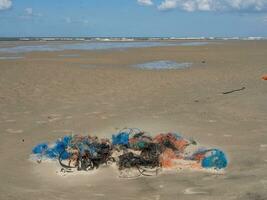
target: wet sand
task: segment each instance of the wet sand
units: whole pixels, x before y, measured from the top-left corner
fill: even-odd
[[[33,199],[138,199],[198,199],[202,200],[227,199],[262,200],[267,199],[267,82],[260,79],[267,71],[267,41],[219,41],[218,43],[201,46],[177,46],[138,48],[122,50],[87,51],[73,50],[54,52],[35,52],[7,55],[24,57],[20,59],[0,60],[0,169],[0,199]],[[113,169],[105,168],[92,174],[62,177],[57,175],[52,164],[36,164],[28,160],[33,146],[41,141],[50,141],[67,134],[73,133],[92,134],[109,137],[119,129],[124,127],[138,127],[154,134],[164,131],[177,131],[188,137],[192,137],[205,146],[222,148],[227,153],[230,163],[224,175],[218,175],[202,172],[181,171],[156,177],[127,180],[118,179]],[[193,63],[193,67],[177,70],[142,70],[131,66],[160,60],[168,60],[180,63]],[[247,89],[225,95],[221,93],[243,87]],[[12,41],[9,45],[5,42],[2,46],[13,46]],[[59,55],[80,55],[67,57]],[[7,56],[4,52],[0,57]]]

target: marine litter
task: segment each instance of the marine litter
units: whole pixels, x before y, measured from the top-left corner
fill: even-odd
[[[227,156],[223,151],[217,148],[207,148],[201,147],[194,139],[187,139],[177,133],[160,133],[153,137],[148,133],[136,128],[126,128],[113,135],[111,139],[107,138],[99,138],[95,136],[85,135],[68,135],[58,139],[53,143],[44,142],[37,145],[32,149],[32,153],[30,159],[36,163],[48,162],[56,163],[60,166],[57,174],[64,176],[71,174],[76,175],[82,172],[91,173],[102,167],[107,167],[111,166],[117,170],[119,178],[135,178],[143,176],[156,176],[165,171],[171,171],[175,172],[183,170],[203,171],[216,173],[220,174],[224,172],[228,164]]]

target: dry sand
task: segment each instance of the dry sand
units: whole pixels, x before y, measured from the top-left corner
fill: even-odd
[[[25,59],[7,60],[0,60],[0,196],[0,200],[17,199],[33,200],[44,199],[123,199],[132,199],[151,200],[168,199],[229,200],[242,199],[263,200],[267,198],[267,82],[260,79],[267,70],[267,41],[220,41],[215,44],[191,47],[159,47],[122,50],[90,51],[38,52],[18,54]],[[187,137],[192,137],[204,146],[219,147],[228,153],[230,164],[224,175],[215,175],[203,172],[194,172],[186,171],[162,175],[152,178],[142,178],[131,180],[118,179],[114,170],[105,168],[92,174],[62,177],[57,175],[52,164],[35,164],[28,160],[32,147],[42,141],[50,141],[70,133],[94,134],[109,137],[119,129],[124,127],[138,127],[153,133],[164,131],[178,131]],[[141,70],[130,67],[131,65],[155,60],[171,60],[179,62],[194,62],[193,67],[182,70]],[[222,96],[222,92],[245,86],[245,90]],[[78,57],[61,57],[62,54],[81,55]],[[13,44],[2,43],[2,46],[12,46]]]

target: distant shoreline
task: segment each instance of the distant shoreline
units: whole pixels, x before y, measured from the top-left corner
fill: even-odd
[[[120,41],[118,42],[124,41],[128,42],[133,41],[159,41],[180,40],[267,40],[267,37],[0,37],[0,41],[102,41],[100,42],[106,41],[110,42],[115,41],[113,42]]]
[[[44,41],[4,41],[1,43],[15,43],[15,46],[4,46],[0,45],[0,53],[22,53],[40,51],[53,52],[53,51],[76,50],[85,50],[89,51],[96,50],[124,49],[133,48],[158,47],[163,46],[199,46],[206,45],[213,42],[203,40],[199,41],[194,40],[194,41],[190,40],[182,41],[175,40],[153,41],[147,41],[142,41],[48,41],[44,43]],[[33,43],[40,43],[33,45],[27,45]],[[23,43],[20,46],[19,43]]]

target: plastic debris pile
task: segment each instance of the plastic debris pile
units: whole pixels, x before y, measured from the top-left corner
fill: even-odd
[[[226,168],[228,163],[225,153],[218,149],[199,148],[196,141],[186,139],[180,135],[175,133],[162,133],[152,137],[145,132],[138,129],[124,129],[113,135],[111,141],[105,138],[101,140],[97,137],[76,135],[66,136],[57,140],[53,144],[43,143],[37,145],[32,149],[32,153],[40,164],[44,159],[57,160],[62,167],[61,171],[66,172],[72,172],[75,170],[82,171],[87,171],[95,169],[102,165],[109,165],[113,163],[116,165],[120,173],[120,177],[134,177],[143,175],[148,176],[157,175],[160,169],[208,169],[221,170]]]
[[[266,74],[262,76],[262,80],[267,80],[267,74]]]

